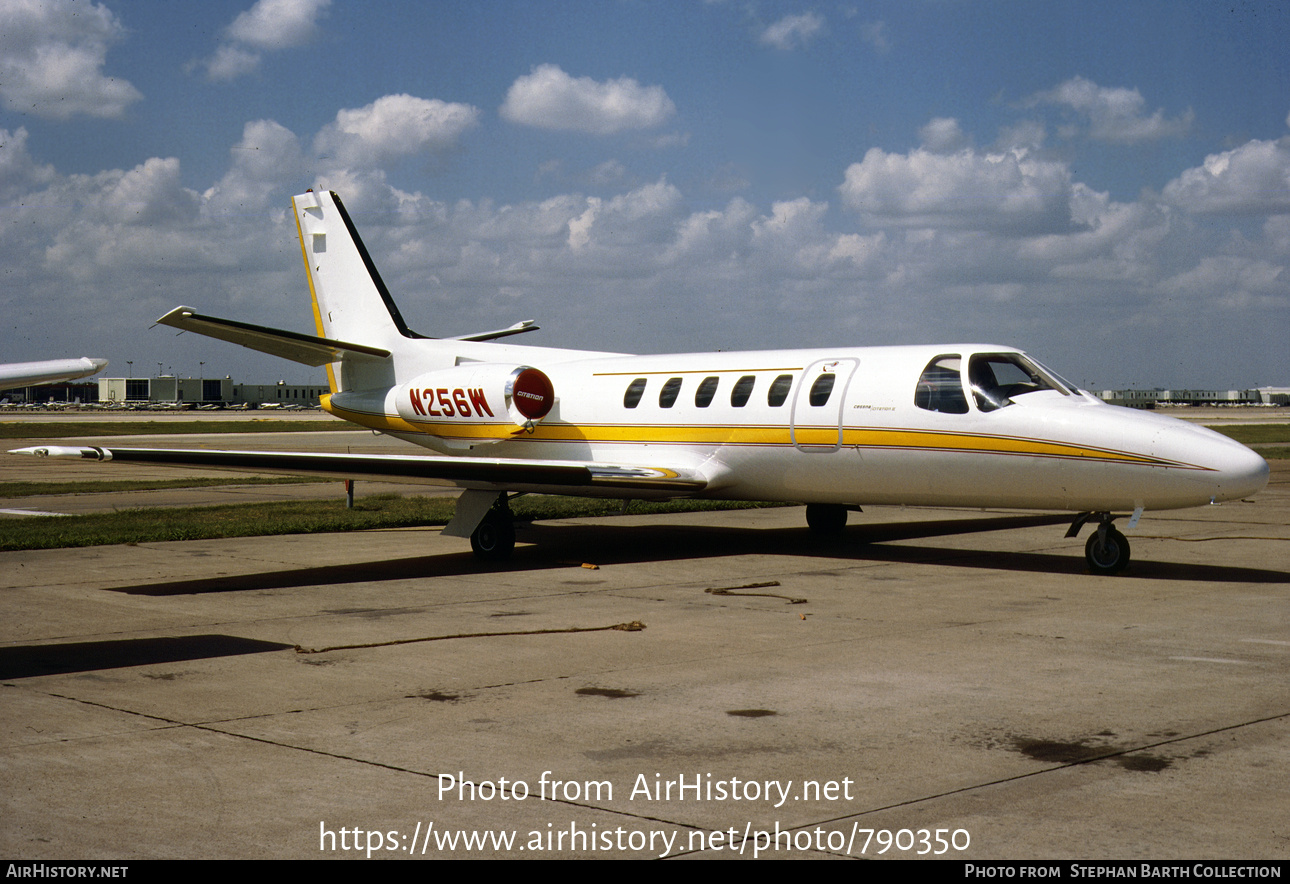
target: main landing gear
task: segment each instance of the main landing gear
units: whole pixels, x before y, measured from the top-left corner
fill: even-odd
[[[1087,540],[1085,550],[1086,560],[1091,572],[1100,575],[1112,575],[1123,571],[1130,562],[1130,547],[1127,538],[1113,527],[1114,516],[1109,513],[1083,513],[1073,522],[1066,536],[1074,537],[1085,523],[1096,518],[1100,524]]]
[[[848,517],[848,507],[844,505],[832,504],[807,504],[806,509],[806,520],[811,533],[818,538],[830,540],[837,539],[843,533]]]
[[[507,493],[501,493],[484,518],[471,534],[470,539],[472,549],[477,558],[487,561],[500,561],[509,558],[515,546],[515,532],[513,516],[509,506]]]

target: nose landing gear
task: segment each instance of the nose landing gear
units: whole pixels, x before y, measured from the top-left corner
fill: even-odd
[[[1085,550],[1086,559],[1090,569],[1095,574],[1108,575],[1115,574],[1127,568],[1130,558],[1130,548],[1126,537],[1108,524],[1104,524],[1087,539]]]
[[[1123,571],[1130,562],[1130,546],[1126,537],[1113,527],[1114,515],[1105,513],[1082,513],[1072,524],[1066,536],[1074,538],[1085,523],[1096,518],[1099,523],[1097,529],[1091,534],[1086,543],[1085,550],[1086,561],[1092,573],[1100,575],[1112,575]]]

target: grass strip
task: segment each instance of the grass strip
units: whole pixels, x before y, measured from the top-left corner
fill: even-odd
[[[170,541],[366,530],[445,525],[454,512],[455,501],[449,498],[407,497],[391,494],[358,498],[353,509],[347,509],[343,500],[234,504],[206,507],[140,509],[76,516],[36,516],[3,520],[4,530],[0,535],[0,550],[7,551],[63,548]],[[577,518],[612,515],[622,510],[620,501],[528,495],[513,502],[512,508],[518,520]],[[631,505],[632,514],[738,509],[783,505],[724,501],[677,501],[657,503],[637,502]]]
[[[1290,443],[1290,422],[1279,424],[1246,424],[1224,425],[1208,425],[1208,428],[1244,444]]]

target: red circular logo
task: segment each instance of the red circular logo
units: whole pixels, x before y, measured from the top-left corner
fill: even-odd
[[[550,379],[540,370],[531,367],[520,370],[514,377],[511,394],[516,409],[528,420],[538,420],[548,414],[554,403],[554,390]]]

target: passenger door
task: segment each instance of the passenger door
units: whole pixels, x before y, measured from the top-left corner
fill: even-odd
[[[797,449],[806,453],[829,453],[841,448],[843,410],[850,381],[860,362],[855,357],[815,361],[806,367],[794,393],[790,421],[790,439]]]

